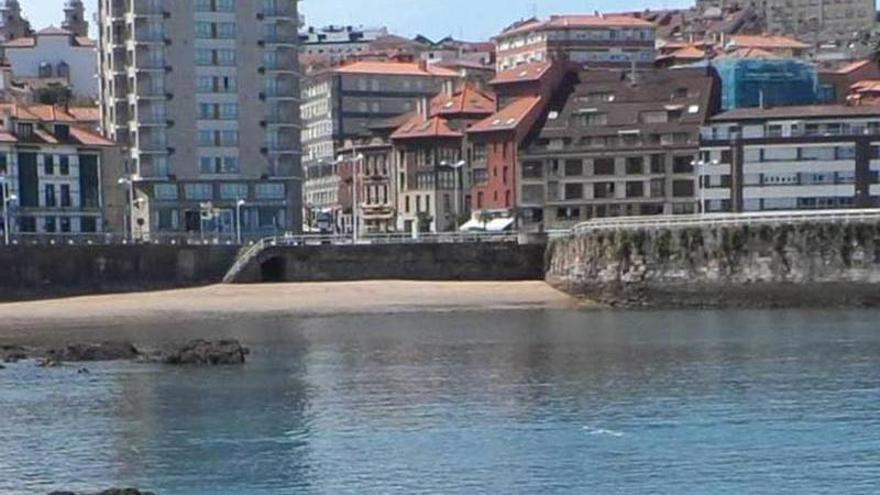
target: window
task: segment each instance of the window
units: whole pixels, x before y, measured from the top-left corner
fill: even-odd
[[[257,199],[284,199],[286,194],[284,184],[272,183],[266,184],[257,184],[256,187],[255,194]]]
[[[800,160],[807,161],[822,160],[826,160],[830,161],[835,159],[836,152],[834,147],[805,147],[799,149]]]
[[[57,206],[55,191],[55,186],[52,184],[46,184],[44,190],[45,207],[53,207]]]
[[[650,196],[653,198],[665,197],[665,179],[652,179],[650,182]]]
[[[666,174],[666,155],[660,154],[656,154],[651,156],[651,162],[650,166],[652,174]]]
[[[593,185],[594,189],[594,198],[599,199],[613,198],[615,193],[615,184],[612,182],[603,182],[599,183],[596,183]]]
[[[644,197],[644,182],[638,181],[631,181],[626,183],[625,187],[626,189],[626,198],[639,198]]]
[[[228,22],[217,23],[217,37],[223,39],[234,39],[236,36],[236,24]]]
[[[794,161],[798,159],[798,149],[791,147],[768,147],[762,149],[761,154],[762,161],[766,162],[775,161]]]
[[[54,165],[54,155],[44,155],[44,175],[51,176],[55,174]]]
[[[644,173],[644,157],[628,157],[626,160],[626,175],[640,175]]]
[[[527,161],[523,163],[523,167],[522,172],[523,178],[530,179],[539,179],[543,177],[543,166],[542,162],[536,161]]]
[[[71,232],[71,222],[69,217],[60,217],[59,219],[60,231],[63,233],[67,233]]]
[[[565,160],[565,176],[579,176],[583,175],[583,161],[578,159],[579,160]]]
[[[97,232],[97,222],[95,217],[80,217],[80,232],[85,233],[92,233]]]
[[[208,22],[195,22],[195,37],[202,39],[208,39],[212,38],[212,24]]]
[[[155,184],[154,187],[154,195],[156,200],[177,200],[178,196],[178,190],[176,184]]]
[[[689,155],[687,156],[678,156],[674,157],[673,162],[673,173],[678,174],[694,173],[694,166],[693,164],[694,157]]]
[[[615,162],[613,158],[599,158],[594,161],[594,175],[615,175]]]
[[[220,112],[219,112],[221,120],[236,120],[238,117],[238,104],[232,103],[228,103],[220,105]]]
[[[71,199],[71,195],[70,186],[66,184],[62,184],[60,187],[60,194],[61,198],[60,199],[61,207],[72,207]]]
[[[190,200],[209,200],[213,198],[213,189],[211,184],[194,183],[192,184],[185,184],[185,190],[186,198]]]
[[[235,50],[229,49],[220,49],[216,51],[217,63],[218,65],[227,66],[236,66],[236,54]]]
[[[59,160],[60,175],[65,176],[70,175],[70,160],[69,156],[61,156]]]
[[[583,184],[579,183],[569,183],[564,185],[564,200],[574,200],[583,198]]]
[[[836,148],[836,160],[852,160],[856,158],[856,152],[854,146],[840,146]]]
[[[204,66],[213,64],[213,52],[209,49],[200,48],[196,50],[195,61],[196,65],[200,65]]]
[[[248,196],[248,185],[241,183],[227,183],[221,185],[220,195],[221,199],[230,200],[246,199]]]
[[[605,113],[586,113],[579,116],[582,125],[587,126],[600,126],[607,125],[608,119],[608,115]]]
[[[694,181],[690,180],[674,180],[673,183],[673,197],[693,197],[694,195],[695,186]]]
[[[55,217],[46,217],[44,220],[44,228],[46,233],[55,233],[57,230],[57,223]]]
[[[576,220],[580,219],[580,208],[557,208],[557,218],[561,220]]]

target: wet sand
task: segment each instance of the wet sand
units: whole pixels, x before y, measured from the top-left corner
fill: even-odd
[[[245,315],[266,316],[327,316],[341,314],[365,314],[430,311],[559,308],[568,308],[582,304],[542,282],[440,282],[370,281],[366,282],[272,284],[264,285],[218,285],[193,289],[80,297],[16,303],[0,304],[0,337],[22,336],[26,334],[48,332],[87,326],[117,326],[121,324],[176,322]]]

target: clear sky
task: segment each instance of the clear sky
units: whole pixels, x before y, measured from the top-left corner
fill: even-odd
[[[693,0],[442,0],[301,0],[301,10],[306,17],[307,24],[321,26],[329,24],[387,26],[392,32],[410,37],[420,33],[436,39],[450,34],[461,39],[477,40],[486,39],[499,32],[502,28],[519,19],[537,13],[540,17],[555,13],[590,13],[597,9],[604,12],[640,10],[649,7],[656,9],[688,6],[694,4]],[[38,28],[61,23],[63,0],[19,0],[33,26]],[[86,0],[89,20],[96,8],[97,0]]]

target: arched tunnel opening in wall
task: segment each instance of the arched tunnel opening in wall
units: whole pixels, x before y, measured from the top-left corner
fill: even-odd
[[[282,257],[275,256],[263,261],[260,265],[261,282],[266,283],[271,283],[282,282],[286,280],[286,260]]]

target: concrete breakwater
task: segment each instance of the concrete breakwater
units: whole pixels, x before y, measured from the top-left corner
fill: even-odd
[[[547,281],[556,287],[587,298],[618,306],[691,307],[801,307],[880,306],[880,223],[861,223],[809,223],[751,226],[745,225],[599,231],[577,234],[550,242],[547,253]]]

